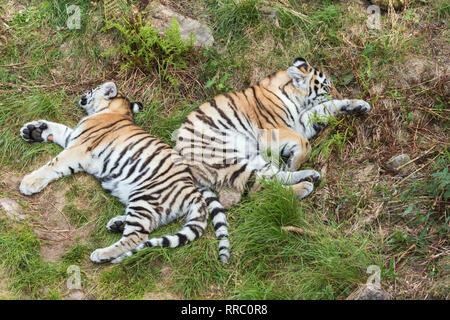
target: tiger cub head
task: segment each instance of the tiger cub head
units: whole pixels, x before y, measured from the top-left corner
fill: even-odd
[[[90,115],[101,112],[111,112],[130,115],[138,112],[142,110],[142,104],[138,102],[131,102],[125,97],[119,94],[117,86],[114,82],[106,82],[101,85],[83,94],[79,101],[79,105]]]
[[[293,65],[288,68],[287,71],[288,76],[292,79],[292,83],[295,89],[297,89],[301,95],[306,96],[312,99],[318,96],[326,95],[330,95],[331,87],[331,83],[327,78],[322,71],[316,69],[308,64],[304,58],[298,58],[294,61]]]

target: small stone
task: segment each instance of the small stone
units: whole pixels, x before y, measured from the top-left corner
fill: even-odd
[[[360,285],[357,290],[356,290],[347,297],[346,300],[393,300],[392,296],[385,291],[379,286],[371,284],[366,284],[364,285]]]
[[[13,219],[20,221],[24,220],[27,216],[22,214],[23,210],[21,206],[15,201],[11,199],[5,198],[1,198],[0,201],[0,205],[1,211],[6,213],[7,216]]]
[[[396,156],[387,161],[386,166],[388,168],[392,170],[396,171],[402,176],[408,175],[410,173],[415,169],[415,164],[413,163],[407,163],[411,160],[408,154],[403,154]]]
[[[398,170],[398,168],[410,161],[410,158],[408,154],[402,154],[391,158],[386,164],[387,167],[394,170]]]

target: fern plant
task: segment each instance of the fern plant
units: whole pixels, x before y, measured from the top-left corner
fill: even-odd
[[[125,17],[121,21],[117,20],[106,20],[105,30],[114,29],[118,31],[122,39],[118,47],[112,49],[103,53],[107,55],[115,53],[119,53],[124,61],[121,66],[121,70],[126,69],[132,70],[136,68],[140,70],[144,73],[150,73],[156,69],[162,80],[166,80],[175,85],[177,82],[176,78],[172,76],[171,71],[174,72],[187,67],[187,59],[193,52],[194,38],[192,34],[188,41],[181,39],[179,23],[172,17],[171,26],[165,31],[165,35],[160,35],[158,30],[148,24],[144,24],[140,15],[129,19]]]

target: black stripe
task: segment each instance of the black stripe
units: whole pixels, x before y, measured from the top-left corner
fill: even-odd
[[[240,169],[235,171],[232,175],[230,179],[230,182],[233,186],[234,182],[238,176],[246,170],[247,164],[246,162]]]
[[[223,222],[218,222],[218,223],[214,225],[214,228],[216,232],[220,227],[225,226],[226,228],[227,224]]]
[[[157,148],[157,149],[153,151],[152,155],[146,159],[146,160],[142,165],[139,170],[139,172],[143,172],[141,171],[152,161],[155,156],[159,154],[160,151],[167,148],[167,146],[166,145],[162,145]]]
[[[163,236],[165,237],[162,237],[162,245],[163,247],[167,247],[170,246],[170,242],[167,237]]]
[[[174,235],[178,236],[179,240],[179,245],[186,245],[184,244],[188,243],[188,238],[184,235],[180,233],[178,233]]]
[[[269,92],[280,100],[280,101],[284,107],[285,108],[283,108],[274,102],[265,95],[264,96],[268,99],[275,105],[285,112],[287,117],[289,114],[289,118],[293,121],[291,122],[295,123],[295,120],[293,116],[288,107],[287,107],[279,96],[269,89],[268,88],[264,88],[265,90]]]
[[[256,110],[260,112],[260,113],[268,123],[270,123],[272,126],[277,127],[277,122],[273,116],[265,107],[259,100],[257,97],[255,87],[251,87],[256,104],[259,108],[255,108]],[[274,122],[275,120],[275,124],[266,116],[264,115],[263,111],[271,117]]]
[[[225,212],[224,208],[220,207],[217,207],[213,209],[210,214],[211,215],[211,219],[213,220],[217,214],[221,213],[225,213]]]
[[[199,228],[196,224],[195,226],[193,225],[186,225],[186,227],[188,227],[195,235],[195,239],[199,238],[200,234],[198,230],[196,229]]]
[[[255,174],[257,170],[255,168],[251,173],[246,183],[245,189],[244,190],[243,197],[246,197],[255,183],[256,181]]]

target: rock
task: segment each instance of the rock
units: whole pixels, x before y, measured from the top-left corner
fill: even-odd
[[[172,18],[176,19],[180,27],[181,38],[189,41],[191,33],[195,36],[194,47],[209,47],[213,45],[214,41],[211,29],[206,25],[198,21],[175,12],[169,8],[158,3],[155,3],[150,8],[150,14],[148,18],[152,26],[159,30],[162,33],[171,26]]]
[[[375,5],[379,6],[382,9],[387,11],[389,7],[389,1],[391,0],[371,0],[370,2]],[[405,0],[392,0],[392,3],[395,10],[399,10],[404,8],[405,2]]]
[[[364,285],[360,285],[357,290],[356,290],[347,297],[346,300],[393,300],[392,296],[385,291],[379,286],[372,284],[366,284]]]
[[[23,210],[21,206],[15,201],[11,199],[5,198],[1,198],[0,201],[0,205],[1,211],[6,213],[7,216],[15,220],[16,220],[20,221],[25,219],[26,217],[27,216],[22,214]]]
[[[402,154],[391,158],[386,164],[387,167],[394,170],[399,170],[397,169],[411,160],[408,154]]]
[[[391,159],[386,162],[386,167],[392,170],[396,171],[401,174],[399,175],[405,176],[410,173],[415,169],[415,164],[413,163],[407,163],[411,160],[408,154],[402,154],[391,158]]]

